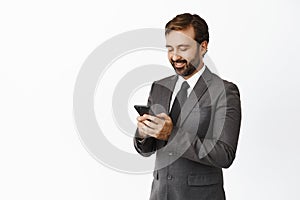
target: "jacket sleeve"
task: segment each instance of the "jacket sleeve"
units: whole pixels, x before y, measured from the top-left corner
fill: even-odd
[[[136,129],[135,136],[133,139],[134,145],[135,148],[137,152],[143,156],[147,157],[155,153],[156,149],[156,138],[152,137],[142,138],[139,137],[138,129]],[[154,82],[151,87],[150,93],[148,99],[147,105],[150,106],[151,106],[153,102],[152,99],[152,94],[153,88],[155,84],[155,82]]]
[[[174,126],[173,131],[180,135],[181,140],[175,144],[181,147],[189,143],[187,150],[183,154],[182,156],[188,159],[207,165],[222,168],[228,168],[232,163],[235,157],[239,135],[241,120],[241,112],[240,95],[237,86],[231,83],[225,87],[225,91],[220,97],[216,106],[215,114],[212,123],[213,138],[200,138],[196,135],[193,139],[185,137],[192,134],[184,131],[180,128]]]

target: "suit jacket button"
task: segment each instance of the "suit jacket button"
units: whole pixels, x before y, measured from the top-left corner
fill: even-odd
[[[172,180],[173,177],[170,175],[168,175],[167,178],[168,180]]]
[[[171,156],[174,154],[171,152],[170,151],[168,155]]]

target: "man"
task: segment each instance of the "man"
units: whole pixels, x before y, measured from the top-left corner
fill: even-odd
[[[151,113],[138,117],[136,136],[134,140],[134,145],[138,153],[144,156],[149,156],[156,152],[156,159],[150,200],[218,200],[225,199],[225,193],[223,187],[223,179],[222,168],[228,168],[234,160],[237,146],[241,119],[240,96],[236,85],[222,79],[211,72],[203,62],[203,58],[207,50],[209,39],[208,27],[205,21],[197,15],[186,13],[177,16],[167,23],[165,29],[166,45],[170,62],[177,74],[152,83],[151,89],[147,105],[151,106]]]

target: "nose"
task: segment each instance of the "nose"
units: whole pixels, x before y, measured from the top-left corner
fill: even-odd
[[[181,58],[180,55],[178,55],[175,51],[171,56],[172,60],[175,61],[179,60]]]

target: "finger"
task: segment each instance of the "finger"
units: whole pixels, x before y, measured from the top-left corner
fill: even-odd
[[[147,136],[147,135],[144,130],[143,128],[144,124],[142,123],[138,123],[138,131],[139,135],[143,137],[143,138]]]
[[[153,121],[146,120],[142,122],[152,129],[157,129],[157,124],[152,122]]]
[[[161,113],[156,116],[160,117],[164,119],[166,123],[168,123],[172,122],[172,120],[170,116],[165,113]]]
[[[142,116],[139,116],[136,118],[138,122],[139,120],[140,122],[145,120],[146,118]]]
[[[138,122],[138,127],[140,131],[141,133],[142,131],[142,134],[151,136],[153,137],[157,132],[157,130],[151,127],[150,127],[144,123],[142,122]]]
[[[139,116],[135,119],[138,121],[141,121],[141,116]]]
[[[149,132],[148,130],[147,135],[152,137],[157,138],[157,134],[156,133],[153,129],[149,129]]]
[[[143,126],[145,126],[142,122],[138,122],[137,125],[139,130],[143,130]]]
[[[141,117],[143,118],[139,118],[143,121],[147,120],[152,121],[152,122],[158,124],[156,123],[160,123],[160,120],[162,119],[160,119],[155,116],[147,114],[145,114]]]
[[[149,116],[149,120],[150,120],[155,123],[158,124],[159,124],[163,123],[164,119],[159,118],[156,116]]]
[[[143,129],[144,133],[149,136],[156,137],[155,134],[156,136],[156,132],[152,129],[149,127],[145,125],[144,125],[142,129]]]
[[[137,119],[139,121],[143,121],[147,119],[148,118],[145,114],[142,116],[138,116]]]
[[[137,122],[137,126],[140,127],[142,127],[144,125],[143,122]]]

